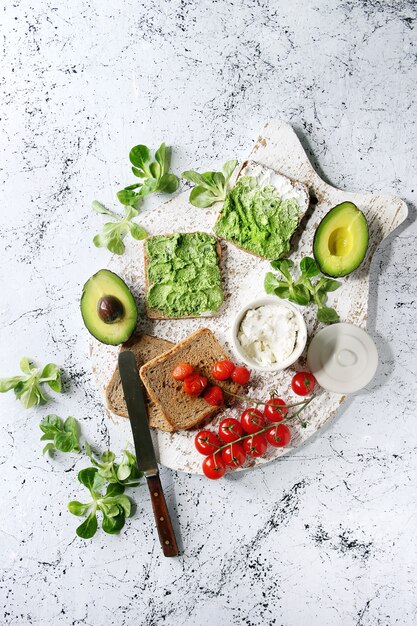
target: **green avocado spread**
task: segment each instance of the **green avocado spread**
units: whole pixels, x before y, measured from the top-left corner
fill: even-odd
[[[218,256],[216,251],[217,239],[213,236],[206,233],[178,233],[166,236],[154,236],[147,239],[146,244],[146,250],[148,259],[147,276],[149,287],[147,294],[147,303],[150,309],[157,309],[168,317],[177,317],[195,315],[215,311],[219,308],[223,300]]]
[[[260,185],[255,177],[243,176],[228,194],[225,201],[219,218],[214,228],[215,233],[221,237],[256,255],[270,259],[276,259],[285,253],[289,251],[291,238],[298,224],[300,208],[296,199],[282,199],[274,186],[270,185]]]

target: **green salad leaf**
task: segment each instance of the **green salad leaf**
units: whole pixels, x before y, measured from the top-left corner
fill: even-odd
[[[316,262],[313,258],[309,257],[304,257],[300,262],[300,268],[303,278],[310,278],[316,276],[320,274],[320,270]]]
[[[99,474],[99,470],[96,466],[81,470],[78,474],[78,481],[89,490],[92,499],[86,503],[82,503],[78,501],[71,501],[68,505],[68,510],[73,514],[77,516],[87,516],[83,523],[77,527],[76,532],[79,537],[88,539],[94,536],[98,528],[97,511],[102,512],[102,528],[104,532],[111,534],[117,533],[123,528],[126,518],[131,516],[132,512],[131,501],[124,493],[125,489],[124,485],[117,483],[109,483],[104,493],[102,492],[103,488],[103,479]]]
[[[110,450],[104,451],[98,459],[90,445],[86,442],[84,446],[92,464],[97,468],[99,476],[110,483],[116,484],[120,484],[127,487],[133,487],[139,485],[138,480],[143,474],[138,470],[136,456],[126,449],[122,451],[122,457],[119,463],[116,462],[116,455]]]
[[[117,196],[120,202],[124,205],[136,208],[141,204],[143,197],[152,193],[159,192],[171,194],[177,190],[179,182],[178,177],[169,172],[171,157],[171,150],[163,142],[156,152],[154,160],[148,147],[144,145],[138,145],[133,147],[129,154],[129,159],[132,165],[132,171],[135,176],[140,179],[140,182],[128,186],[118,192]]]
[[[148,233],[138,224],[132,221],[138,214],[138,210],[130,206],[124,207],[124,216],[122,217],[116,213],[108,209],[98,201],[93,201],[92,206],[93,210],[100,214],[104,214],[110,216],[115,221],[107,222],[103,225],[102,231],[93,238],[93,242],[96,247],[105,247],[113,253],[121,255],[125,252],[125,245],[123,240],[127,233],[130,233],[133,238],[139,240],[144,239]]]
[[[298,281],[293,281],[290,271],[294,264],[290,259],[279,259],[271,263],[272,268],[279,271],[284,276],[285,280],[283,281],[278,281],[273,273],[268,273],[265,279],[265,290],[269,293],[273,293],[281,298],[288,299],[293,302],[302,305],[307,305],[310,301],[310,295],[306,286]],[[273,280],[277,281],[278,285],[274,288]]]
[[[89,490],[92,499],[85,503],[75,500],[68,503],[68,510],[73,514],[85,518],[76,530],[78,536],[87,539],[93,537],[98,528],[97,512],[102,512],[102,529],[107,533],[114,534],[120,531],[125,523],[125,518],[131,516],[132,512],[131,500],[124,494],[125,488],[137,486],[143,473],[138,470],[136,456],[126,449],[122,451],[121,460],[116,463],[116,455],[110,450],[105,451],[99,456],[94,452],[90,444],[84,440],[84,450],[94,466],[81,470],[78,474],[78,481]],[[49,442],[44,446],[43,453],[58,450],[64,452],[80,452],[82,448],[80,442],[81,430],[76,418],[69,417],[64,421],[56,415],[50,414],[41,421],[40,428],[43,433],[41,440]]]
[[[293,278],[290,270],[294,267],[294,263],[288,259],[281,259],[271,262],[271,267],[282,275],[283,279],[279,279],[273,272],[268,272],[265,277],[264,286],[266,293],[275,295],[282,298],[303,306],[313,303],[317,306],[317,319],[324,323],[333,323],[339,321],[339,316],[335,309],[326,306],[328,292],[335,291],[340,286],[339,282],[321,275],[320,270],[315,260],[310,257],[304,257],[300,262],[300,276],[296,279]],[[316,282],[310,279],[318,276]]]
[[[129,158],[132,165],[132,172],[141,181],[130,185],[117,192],[117,197],[120,203],[124,205],[124,217],[108,209],[97,200],[92,203],[93,210],[100,214],[107,215],[113,219],[103,225],[102,231],[93,238],[93,242],[96,247],[104,247],[115,254],[122,255],[125,251],[124,237],[129,233],[135,239],[140,240],[145,238],[147,234],[144,228],[132,220],[138,215],[138,208],[146,195],[157,192],[172,193],[176,191],[179,183],[178,177],[169,172],[171,157],[171,151],[163,142],[156,152],[153,161],[149,148],[143,145],[138,145],[132,148],[129,154]]]
[[[69,417],[64,421],[56,415],[51,414],[46,416],[40,423],[40,428],[44,434],[43,434],[40,441],[50,441],[43,449],[43,453],[58,450],[64,452],[73,452],[80,453],[80,442],[79,444],[80,430],[77,420],[73,417]]]
[[[209,172],[199,173],[195,171],[186,171],[182,173],[182,177],[196,185],[192,190],[190,194],[189,200],[192,205],[201,208],[211,207],[216,202],[224,201],[226,197],[228,189],[228,184],[233,173],[238,164],[238,160],[229,160],[223,166],[223,172]]]
[[[42,370],[34,366],[27,357],[22,357],[20,364],[20,368],[24,375],[20,375],[7,378],[0,379],[0,394],[13,389],[17,400],[18,398],[26,409],[47,402],[48,398],[44,393],[42,385],[46,384],[54,391],[59,393],[62,391],[61,374],[59,367],[52,363],[47,364]]]
[[[329,323],[334,323],[339,321],[339,316],[337,312],[334,308],[330,308],[323,305],[318,308],[317,315],[317,319],[321,322],[328,324]]]

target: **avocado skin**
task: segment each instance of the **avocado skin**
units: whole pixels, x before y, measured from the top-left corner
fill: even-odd
[[[90,334],[102,343],[109,345],[118,345],[128,340],[135,330],[138,316],[137,306],[132,294],[124,281],[115,273],[106,269],[102,269],[96,273],[84,284],[80,302],[80,308],[83,321]],[[113,323],[106,323],[101,320],[98,314],[97,306],[100,298],[104,296],[113,296],[122,302],[124,313],[123,318]]]
[[[367,221],[362,211],[352,202],[343,202],[329,210],[316,229],[313,240],[313,255],[322,273],[326,276],[334,278],[341,277],[348,275],[357,269],[361,264],[365,258],[369,242],[369,229]],[[354,211],[360,218],[360,227],[359,227],[361,242],[357,254],[349,256],[350,262],[343,269],[331,268],[326,260],[322,258],[320,251],[321,240],[325,235],[323,232],[324,228],[332,221],[335,215],[339,215],[344,210]],[[354,236],[353,247],[355,248],[356,241]]]

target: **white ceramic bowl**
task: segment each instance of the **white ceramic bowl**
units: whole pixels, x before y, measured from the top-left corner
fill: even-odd
[[[239,311],[234,321],[232,328],[232,340],[234,348],[240,359],[250,368],[260,371],[279,371],[285,369],[294,363],[301,355],[306,345],[307,339],[307,328],[303,317],[299,310],[292,304],[286,300],[282,300],[274,296],[265,296],[249,303]],[[248,310],[257,308],[264,305],[274,305],[287,308],[295,313],[298,329],[296,343],[293,351],[289,357],[284,361],[266,366],[262,366],[248,356],[239,342],[238,335],[242,320]]]

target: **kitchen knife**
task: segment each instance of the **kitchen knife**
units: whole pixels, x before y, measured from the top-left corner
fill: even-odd
[[[149,428],[147,411],[142,386],[139,375],[134,354],[130,351],[124,351],[119,354],[118,365],[125,399],[132,430],[137,460],[138,469],[142,471],[145,475],[150,493],[152,505],[160,542],[165,556],[177,556],[179,552],[163,492],[161,483],[151,435]]]

